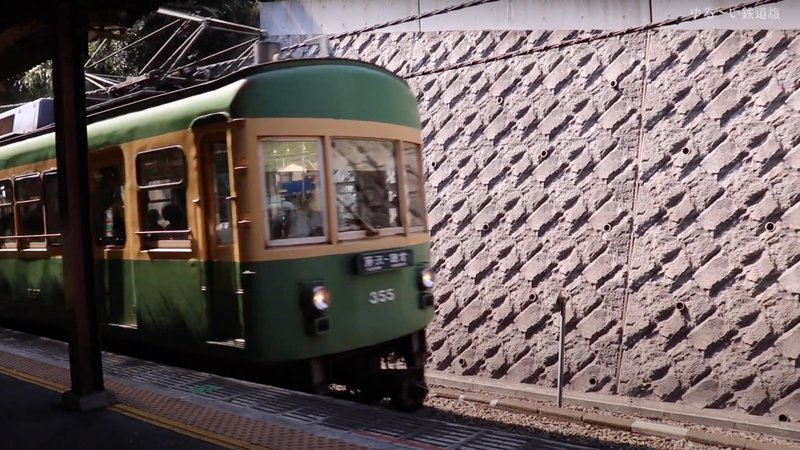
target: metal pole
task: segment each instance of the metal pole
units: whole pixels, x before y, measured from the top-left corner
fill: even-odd
[[[153,56],[144,67],[140,70],[139,75],[146,73],[146,72],[155,61],[166,49],[172,41],[174,39],[183,31],[188,28],[191,22],[182,22],[172,36],[169,37],[161,47]]]
[[[228,65],[219,75],[221,78],[221,76],[226,74],[237,62],[239,62],[241,66],[241,62],[245,60],[242,58],[246,58],[246,55],[253,50],[252,47],[250,47],[246,49],[234,60],[230,61]]]
[[[183,52],[186,47],[191,44],[196,36],[200,33],[204,26],[201,23],[189,36],[186,41],[180,43],[173,53],[169,56],[166,59],[161,65],[161,66],[158,68],[166,73],[165,68],[176,55]]]
[[[90,82],[92,82],[101,88],[105,88],[117,84],[107,79],[97,75],[90,73],[85,73],[86,78]]]
[[[86,82],[87,81],[97,87],[103,89],[109,87],[106,85],[101,84],[94,80],[93,79],[92,77],[87,74],[86,78]]]
[[[137,40],[117,50],[97,61],[91,63],[91,65],[87,62],[86,66],[93,67],[106,60],[120,53],[125,51],[134,46],[145,40],[178,23],[180,20],[176,20],[159,29]],[[92,58],[94,55],[92,53]],[[105,40],[102,42],[105,43]]]
[[[98,45],[95,50],[89,57],[83,67],[87,67],[90,63],[91,64],[93,59],[96,54],[98,54],[101,49],[105,46],[108,41],[108,39],[103,39]]]
[[[563,404],[563,387],[564,365],[565,332],[566,300],[564,297],[559,296],[557,301],[560,309],[559,347],[558,362],[557,393],[557,407],[561,408]]]
[[[64,406],[69,409],[82,411],[107,407],[113,402],[113,397],[104,387],[94,279],[94,264],[90,225],[90,211],[88,183],[88,149],[84,76],[84,61],[88,52],[86,11],[73,2],[57,2],[53,19],[56,37],[53,59],[53,77],[59,198],[60,206],[59,211],[63,237],[63,257],[64,289],[67,311],[72,317],[69,345],[71,390],[63,394]]]
[[[178,72],[193,65],[199,65],[203,62],[228,52],[230,52],[239,48],[246,45],[253,45],[261,39],[259,38],[255,38],[235,45],[231,47],[227,48],[216,53],[205,57],[192,63],[188,64],[172,70],[171,72]]]
[[[206,28],[205,24],[201,24],[194,34],[190,36],[180,54],[176,58],[175,60],[165,72],[168,73],[174,69],[177,65],[185,56],[189,51],[193,45],[201,35]]]
[[[165,8],[159,8],[157,12],[163,15],[177,18],[182,20],[200,22],[206,24],[209,28],[254,36],[262,37],[267,34],[265,30],[245,25],[213,18],[204,17],[179,11],[170,10]]]

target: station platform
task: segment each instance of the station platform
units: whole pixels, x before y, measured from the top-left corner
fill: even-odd
[[[70,413],[63,410],[60,405],[61,398],[60,393],[31,381],[0,374],[0,391],[2,398],[0,405],[0,448],[22,450],[58,449],[67,450],[139,450],[145,448],[215,450],[224,448],[183,434],[172,432],[168,430],[114,411],[104,410],[85,413]]]
[[[53,448],[66,449],[225,449],[272,450],[315,449],[403,449],[582,450],[588,447],[526,435],[433,420],[376,406],[370,406],[200,373],[110,353],[103,354],[106,387],[116,395],[118,403],[105,410],[83,413],[67,412],[61,408],[61,393],[69,389],[69,369],[66,343],[0,328],[0,447],[17,450]]]

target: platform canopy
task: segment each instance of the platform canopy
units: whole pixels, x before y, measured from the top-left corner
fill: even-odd
[[[147,14],[156,10],[158,6],[168,3],[164,0],[34,0],[30,1],[16,1],[4,6],[0,19],[0,75],[0,79],[4,79],[26,70],[50,58],[54,48],[54,33],[51,17],[56,10],[57,3],[68,3],[77,7],[81,5],[88,14],[88,25],[89,41],[104,36],[114,31],[130,27],[135,21]]]

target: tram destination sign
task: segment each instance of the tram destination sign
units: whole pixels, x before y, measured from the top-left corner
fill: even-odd
[[[356,259],[357,270],[359,274],[369,274],[406,267],[413,266],[413,255],[411,249],[403,249],[401,250],[396,250],[377,252],[359,254]]]

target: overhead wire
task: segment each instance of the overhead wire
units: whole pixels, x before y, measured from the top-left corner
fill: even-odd
[[[723,7],[700,14],[692,14],[613,31],[589,34],[575,38],[563,40],[559,42],[516,51],[413,72],[403,77],[409,79],[479,65],[530,55],[556,49],[629,35],[730,13],[769,4],[779,3],[783,0],[754,0],[729,7]],[[213,23],[230,31],[237,31],[255,34],[262,33],[259,37],[236,45],[181,68],[195,66],[197,70],[205,70],[216,67],[227,66],[220,75],[227,73],[230,69],[240,67],[251,54],[253,49],[249,48],[242,52],[237,58],[200,67],[197,63],[236,49],[250,42],[254,42],[267,33],[257,28],[242,26],[238,29],[233,29],[236,24],[162,9],[159,13],[178,18],[178,20],[130,45],[131,46],[157,33],[181,20],[199,22],[206,25]],[[311,42],[318,43],[320,39],[338,40],[389,27],[432,17],[443,14],[496,2],[501,0],[473,0],[467,2],[417,14],[337,34],[318,36],[298,44],[282,47],[281,52],[289,52],[308,45]],[[94,61],[93,66],[101,61]],[[187,45],[185,41],[180,48]],[[180,69],[166,71],[174,72]],[[188,24],[184,21],[183,26]]]
[[[151,66],[154,66],[156,61],[162,53],[166,51],[173,39],[177,38],[181,33],[189,29],[192,22],[188,21],[182,21],[175,32],[166,40],[155,54],[151,58],[139,72],[138,75],[142,75],[146,73]],[[168,62],[169,57],[167,57]]]
[[[265,30],[224,21],[202,17],[192,14],[160,8],[157,13],[167,16],[174,17],[178,20],[125,47],[126,49],[156,34],[177,22],[182,22],[179,29],[185,29],[190,22],[196,22],[202,25],[215,29],[229,31],[243,32],[247,34],[259,35],[255,39],[241,43],[195,62],[177,68],[173,68],[181,58],[174,62],[171,68],[166,70],[164,76],[192,66],[199,70],[208,70],[219,67],[225,66],[219,76],[239,67],[252,55],[254,49],[248,48],[232,60],[223,61],[204,66],[199,66],[199,62],[208,60],[219,55],[239,48],[249,42],[254,43],[266,34]],[[369,26],[360,29],[333,35],[313,38],[309,41],[318,42],[321,37],[333,40],[340,39],[397,25],[486,4],[493,3],[501,0],[472,0],[466,2]],[[149,68],[170,42],[178,33],[176,31],[139,74],[142,75]],[[290,51],[308,45],[309,40],[292,46],[282,48],[281,52]],[[186,42],[182,43],[178,50],[179,52],[194,40],[190,37]],[[171,58],[161,64],[163,69]],[[103,60],[91,63],[95,65]],[[141,82],[149,81],[143,78]],[[134,85],[139,83],[128,83]]]
[[[182,71],[182,70],[192,66],[197,66],[201,63],[205,61],[209,60],[226,53],[237,49],[243,46],[248,45],[253,45],[261,39],[259,38],[254,38],[240,43],[222,50],[211,55],[202,58],[194,62],[185,65],[180,67],[173,70],[172,73]]]
[[[179,19],[172,22],[125,46],[100,59],[89,64],[89,62],[106,42],[106,40],[103,41],[89,59],[86,64],[85,67],[89,68],[93,67],[106,60],[122,52],[167,29],[173,26],[179,22]]]
[[[323,37],[332,40],[339,40],[344,38],[378,30],[389,27],[419,20],[468,8],[496,2],[501,0],[474,0],[464,3],[455,5],[401,18],[386,22],[377,24],[346,32],[312,38],[315,41]],[[304,42],[280,48],[282,52],[291,52],[307,45],[307,41]]]
[[[94,58],[103,48],[107,43],[110,40],[106,39],[103,39],[96,47],[89,57],[88,57],[86,63],[85,61],[84,67],[88,67],[92,62]]]
[[[576,38],[568,39],[555,43],[542,45],[537,47],[510,52],[499,55],[471,60],[430,69],[417,71],[404,76],[407,79],[436,74],[448,71],[520,57],[581,44],[610,39],[627,35],[640,33],[664,27],[731,13],[742,10],[780,2],[784,0],[757,0],[749,2],[745,2],[729,7],[718,8],[705,13],[680,16],[675,18],[633,27],[596,34],[590,34]]]
[[[175,17],[181,20],[191,21],[200,23],[211,29],[226,31],[260,37],[267,33],[259,28],[258,28],[232,22],[213,18],[200,16],[195,14],[163,8],[159,8],[156,12],[162,15],[170,17]]]

